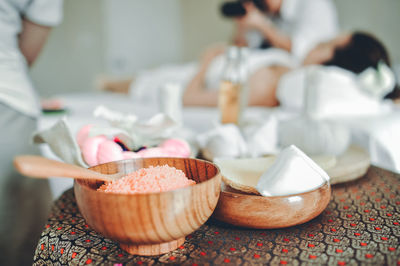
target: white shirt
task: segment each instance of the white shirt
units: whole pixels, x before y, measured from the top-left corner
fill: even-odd
[[[275,26],[281,31],[290,36],[292,44],[292,48],[291,52],[298,61],[301,62],[310,50],[318,43],[331,39],[337,35],[339,31],[339,28],[337,14],[335,6],[332,0],[283,0],[280,10],[280,15],[271,19]],[[261,44],[262,38],[258,32],[259,36],[258,39],[253,32],[250,32],[250,36],[247,36],[250,47],[254,47],[256,43]]]
[[[25,58],[19,50],[18,36],[22,29],[22,17],[37,24],[47,26],[54,26],[60,23],[62,18],[62,0],[1,0],[0,3],[0,102],[5,104],[25,114],[35,117],[40,113],[38,102],[35,95],[33,85],[28,74],[28,67]]]

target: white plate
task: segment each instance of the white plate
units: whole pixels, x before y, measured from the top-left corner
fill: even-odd
[[[367,151],[359,146],[351,145],[343,155],[337,157],[337,162],[335,166],[326,170],[326,171],[330,177],[330,183],[333,184],[341,183],[351,181],[361,177],[365,175],[370,165],[370,157]]]

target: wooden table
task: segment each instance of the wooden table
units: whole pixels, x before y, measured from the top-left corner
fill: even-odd
[[[80,214],[75,201],[73,190],[66,191],[55,203],[37,246],[34,258],[34,265],[68,264],[73,265],[131,265],[168,263],[190,265],[236,265],[240,264],[249,265],[259,264],[282,265],[312,264],[347,265],[367,264],[374,265],[400,265],[400,176],[379,168],[371,167],[365,177],[355,181],[333,186],[333,196],[326,210],[318,218],[299,226],[277,230],[252,230],[234,227],[211,220],[187,237],[185,243],[176,250],[162,256],[144,257],[131,255],[121,250],[117,243],[100,235],[88,227]]]

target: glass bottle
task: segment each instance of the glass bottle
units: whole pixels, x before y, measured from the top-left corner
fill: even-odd
[[[230,123],[239,124],[241,119],[241,115],[247,100],[245,88],[245,74],[243,62],[245,51],[241,48],[234,46],[230,46],[226,52],[226,64],[222,73],[222,77],[219,90],[218,104],[221,115],[221,123],[223,124]]]

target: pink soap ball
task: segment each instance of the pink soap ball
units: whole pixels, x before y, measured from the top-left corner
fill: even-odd
[[[76,136],[77,142],[80,148],[82,149],[83,144],[88,137],[91,129],[94,125],[93,124],[90,124],[83,126],[79,131]]]
[[[159,147],[161,148],[172,157],[190,157],[191,152],[189,144],[184,140],[180,139],[168,139],[161,143]]]
[[[98,150],[101,143],[107,140],[108,139],[104,136],[98,136],[94,137],[90,137],[85,140],[82,144],[81,151],[83,158],[89,166],[93,166],[98,164],[97,157]]]
[[[92,137],[88,137],[83,143],[81,150],[83,158],[89,166],[92,166],[113,161],[122,160],[128,158],[136,158],[138,157],[135,153],[131,152],[123,152],[123,150],[118,144],[113,141],[106,138],[106,137],[102,135],[100,136]]]
[[[124,159],[123,152],[122,148],[116,143],[113,141],[107,139],[104,142],[100,143],[97,154],[97,164],[101,164]]]
[[[161,148],[159,147],[155,147],[153,148],[149,148],[140,150],[137,154],[138,155],[143,158],[158,157],[167,157],[170,155]]]

